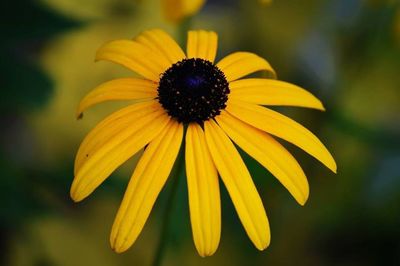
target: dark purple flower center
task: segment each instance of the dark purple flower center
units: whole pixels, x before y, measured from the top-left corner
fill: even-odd
[[[179,122],[186,123],[194,122],[201,123],[218,115],[222,109],[226,108],[226,102],[230,91],[228,83],[223,72],[210,62],[203,59],[184,59],[174,64],[162,74],[159,84],[158,91],[158,99],[160,103],[170,116],[176,118]]]

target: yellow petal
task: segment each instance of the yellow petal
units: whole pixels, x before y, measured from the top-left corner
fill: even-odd
[[[217,122],[230,138],[241,148],[272,173],[289,191],[299,204],[304,205],[309,195],[309,187],[307,179],[301,167],[296,160],[281,144],[268,134],[251,126],[232,116],[225,111],[222,111],[220,115],[216,117]]]
[[[135,38],[135,42],[136,41],[145,45],[154,51],[159,53],[163,56],[169,61],[171,65],[185,58],[185,54],[181,48],[174,40],[171,36],[164,31],[159,29],[152,29],[154,30],[149,30],[142,32],[139,36]]]
[[[166,69],[170,67],[168,60],[163,57],[161,57],[151,49],[140,43],[130,40],[116,40],[105,44],[101,47],[99,49],[96,54],[96,60],[107,60],[124,66],[141,75],[146,78],[158,82],[160,76]]]
[[[295,85],[286,82],[270,79],[259,79],[253,78],[251,79],[243,79],[231,82],[229,85],[230,93],[229,97],[251,103],[263,105],[295,106],[312,108],[322,110],[324,110],[322,103],[313,95],[307,91]]]
[[[270,235],[269,224],[263,204],[250,175],[244,163],[235,147],[219,126],[214,121],[210,120],[204,123],[206,140],[208,146],[213,160],[231,198],[240,219],[250,239],[259,250],[265,249],[270,244]]]
[[[206,0],[162,0],[161,3],[164,15],[166,19],[174,23],[178,23],[179,22],[183,19],[189,16],[191,16],[198,12],[204,4]]]
[[[216,33],[212,31],[197,30],[199,31],[189,31],[188,33],[187,50],[187,54],[188,58],[199,58],[207,60],[213,63],[216,55],[218,42],[218,37]]]
[[[131,100],[154,99],[157,95],[157,88],[158,84],[152,81],[142,79],[132,78],[120,78],[122,79],[117,79],[106,82],[100,85],[88,93],[81,101],[78,108],[77,113],[77,117],[80,117],[85,110],[90,107],[96,104],[107,101],[118,100]]]
[[[235,52],[225,57],[217,63],[217,67],[222,71],[223,71],[226,77],[228,82],[235,80],[255,72],[260,71],[266,71],[271,73],[276,78],[276,74],[269,63],[264,59],[260,57],[253,53],[245,52]]]
[[[168,177],[179,151],[183,135],[183,126],[174,120],[171,120],[167,126],[148,146],[144,152],[135,169],[114,222],[110,238],[110,242],[113,249],[118,253],[126,250],[134,243],[141,231],[149,215],[156,200]]]
[[[153,112],[133,122],[128,124],[121,130],[114,135],[110,136],[108,140],[91,155],[78,171],[72,184],[70,193],[73,201],[81,201],[91,193],[95,189],[118,167],[156,137],[166,125],[170,119],[163,111],[161,112]]]
[[[110,115],[93,128],[87,135],[82,142],[76,155],[74,172],[75,176],[79,170],[86,161],[88,161],[98,149],[104,146],[110,140],[112,136],[115,136],[125,128],[136,123],[136,121],[143,117],[155,112],[161,113],[162,109],[158,102],[152,99],[152,101],[135,104],[124,108]]]
[[[185,155],[187,179],[191,223],[194,242],[198,252],[202,257],[207,256],[211,256],[216,250],[219,244],[221,229],[221,221],[220,198],[218,178],[217,172],[206,144],[204,133],[200,126],[196,123],[192,123],[188,127],[186,135],[186,148]]]
[[[281,138],[299,147],[317,159],[336,174],[336,164],[331,154],[316,136],[300,124],[289,118],[272,110],[257,105],[231,100],[229,100],[226,110],[233,115],[243,121],[259,129]]]

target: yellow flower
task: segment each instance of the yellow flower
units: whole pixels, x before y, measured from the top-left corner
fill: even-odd
[[[272,135],[293,143],[336,172],[336,164],[330,153],[315,135],[296,122],[262,105],[298,106],[324,110],[320,101],[308,92],[292,84],[277,80],[256,78],[239,79],[249,74],[259,71],[266,71],[276,75],[267,60],[248,52],[234,52],[214,64],[217,48],[217,33],[210,31],[189,31],[186,55],[173,39],[162,30],[156,29],[143,32],[133,40],[116,40],[102,46],[97,52],[96,60],[106,60],[125,66],[144,78],[125,78],[112,80],[97,87],[81,101],[77,113],[78,117],[89,107],[98,103],[111,100],[135,100],[135,103],[110,115],[96,126],[85,138],[78,151],[75,164],[75,176],[71,189],[71,197],[76,201],[81,201],[95,189],[119,166],[144,147],[148,145],[138,163],[131,178],[113,226],[110,239],[112,248],[117,252],[123,252],[133,244],[144,226],[156,199],[167,180],[179,151],[183,138],[185,138],[185,162],[189,197],[190,217],[195,245],[201,257],[212,255],[218,247],[221,229],[221,217],[218,173],[226,187],[245,230],[257,249],[263,250],[269,245],[270,239],[269,225],[263,204],[245,164],[235,147],[234,142],[273,174],[289,191],[300,205],[305,204],[309,193],[309,186],[305,175],[297,161]]]
[[[162,10],[163,8],[164,17],[168,20],[174,23],[178,23],[179,22],[183,19],[187,17],[191,16],[198,12],[201,9],[205,2],[205,0],[161,0]]]
[[[272,0],[259,0],[260,4],[267,6],[272,4]]]

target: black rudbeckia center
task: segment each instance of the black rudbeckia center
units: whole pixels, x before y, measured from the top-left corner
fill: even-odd
[[[219,114],[221,109],[225,109],[229,91],[228,83],[222,71],[217,68],[213,63],[203,59],[191,59],[185,59],[174,64],[163,73],[159,83],[158,92],[158,99],[163,108],[167,110],[168,114],[183,123],[196,122],[200,123],[204,121],[212,118]]]

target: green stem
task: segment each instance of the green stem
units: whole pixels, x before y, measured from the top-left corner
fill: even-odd
[[[159,242],[156,250],[152,265],[155,266],[160,266],[162,261],[168,239],[168,230],[170,226],[171,215],[173,210],[174,203],[176,196],[180,177],[183,173],[184,169],[184,156],[183,149],[180,150],[176,163],[174,172],[171,176],[172,178],[172,182],[171,186],[167,200],[162,222],[163,222],[161,230]]]

